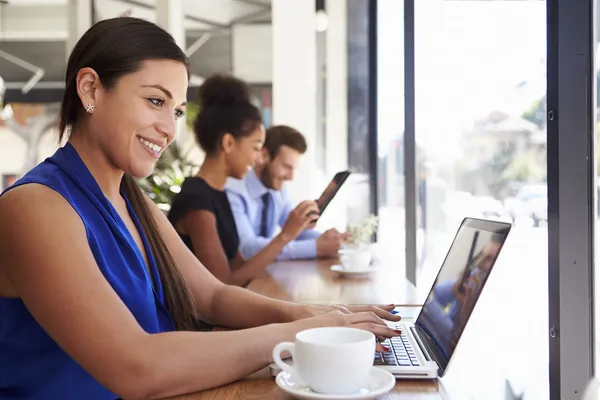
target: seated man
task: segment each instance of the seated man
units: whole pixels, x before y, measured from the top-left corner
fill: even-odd
[[[240,242],[240,252],[245,259],[250,259],[271,241],[278,228],[284,225],[288,217],[294,210],[291,199],[283,183],[293,178],[294,171],[302,154],[306,152],[307,145],[304,136],[293,128],[286,126],[273,126],[267,130],[265,142],[262,151],[262,163],[258,165],[241,180],[229,178],[225,187],[236,224]],[[305,259],[336,256],[342,241],[342,235],[333,228],[322,234],[314,229],[307,229],[294,240],[286,245],[277,258],[278,260],[295,259]]]

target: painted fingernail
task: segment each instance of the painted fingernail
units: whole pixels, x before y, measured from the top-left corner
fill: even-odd
[[[382,349],[387,352],[391,351],[390,350],[389,348],[383,345],[381,345]]]
[[[392,310],[391,313],[395,315],[399,313],[400,312],[396,310]]]
[[[394,330],[396,333],[400,334],[403,332],[400,330]]]

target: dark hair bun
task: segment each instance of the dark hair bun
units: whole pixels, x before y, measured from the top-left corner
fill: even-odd
[[[199,89],[198,96],[201,106],[206,107],[216,106],[225,107],[241,104],[246,104],[250,103],[250,91],[248,85],[243,81],[230,75],[221,74],[217,74],[206,79]]]

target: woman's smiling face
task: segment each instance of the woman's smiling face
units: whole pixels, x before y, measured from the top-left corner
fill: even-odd
[[[119,79],[115,86],[109,90],[102,87],[98,77],[91,68],[83,68],[78,75],[78,88],[84,105],[88,94],[92,93],[94,108],[90,116],[91,139],[100,146],[112,164],[129,175],[136,177],[144,177],[151,174],[157,161],[166,147],[172,143],[175,138],[177,129],[177,119],[182,117],[185,111],[188,76],[186,66],[180,62],[168,60],[149,60],[143,62],[140,69]]]

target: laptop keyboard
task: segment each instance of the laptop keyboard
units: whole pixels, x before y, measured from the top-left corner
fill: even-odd
[[[382,345],[390,349],[390,352],[375,352],[374,365],[401,366],[418,366],[420,365],[415,352],[406,333],[403,331],[401,335],[381,342]],[[397,326],[393,329],[403,328],[406,329],[406,327]]]

